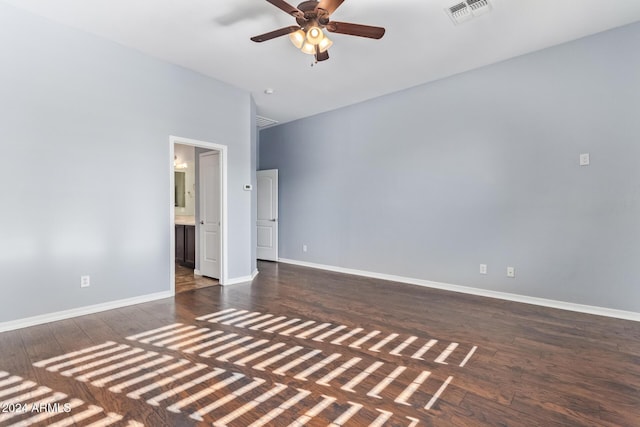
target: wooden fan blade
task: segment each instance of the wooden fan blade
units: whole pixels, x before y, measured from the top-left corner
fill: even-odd
[[[358,24],[331,21],[326,25],[326,29],[330,32],[370,38],[378,39],[382,38],[385,33],[385,28]]]
[[[288,14],[298,18],[304,19],[304,14],[302,11],[283,0],[267,0],[268,2],[282,10]]]
[[[320,0],[319,5],[318,3],[317,9],[322,9],[328,12],[328,15],[330,15],[345,1],[343,0]]]
[[[287,35],[300,29],[296,26],[291,26],[282,28],[257,36],[251,37],[251,40],[255,42],[262,42],[276,38],[282,36]]]
[[[323,51],[325,52],[320,52],[318,51],[315,55],[316,61],[319,62],[324,61],[329,59],[329,55],[328,50]]]

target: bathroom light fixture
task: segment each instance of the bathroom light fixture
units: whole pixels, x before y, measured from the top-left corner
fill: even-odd
[[[188,164],[186,163],[178,163],[178,159],[177,156],[174,156],[174,168],[177,169],[186,169],[188,168]]]

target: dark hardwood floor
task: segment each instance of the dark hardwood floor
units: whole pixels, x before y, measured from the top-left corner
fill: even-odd
[[[0,334],[0,410],[0,425],[62,425],[183,426],[199,425],[260,426],[338,426],[640,426],[640,322],[631,322],[274,263],[259,263],[260,275],[251,283],[227,287],[213,286],[182,293],[173,298]],[[47,402],[50,411],[32,411]]]
[[[218,280],[202,276],[196,276],[193,269],[181,265],[177,263],[175,265],[175,293],[177,294],[207,287],[220,285]]]

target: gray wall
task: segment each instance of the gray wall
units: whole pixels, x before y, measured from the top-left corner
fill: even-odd
[[[635,24],[353,106],[260,131],[260,168],[280,170],[280,256],[285,258],[590,305],[640,312],[640,129],[640,24]],[[591,166],[578,167],[579,153],[591,153]],[[479,263],[489,264],[489,275],[479,276]],[[516,279],[506,278],[506,266],[516,267]],[[308,253],[302,253],[302,243],[308,244]]]
[[[0,69],[0,117],[2,165],[0,169],[0,285],[1,297],[0,322],[169,290],[169,256],[170,244],[169,135],[209,141],[229,145],[229,279],[250,275],[252,262],[251,213],[256,207],[241,186],[253,178],[250,94],[209,78],[157,60],[96,37],[57,24],[16,9],[0,2],[0,50],[3,60]],[[92,287],[80,290],[80,275],[91,275]]]

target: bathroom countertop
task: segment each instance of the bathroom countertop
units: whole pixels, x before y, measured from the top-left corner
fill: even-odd
[[[195,217],[193,216],[176,216],[175,219],[174,223],[177,225],[195,225]]]

